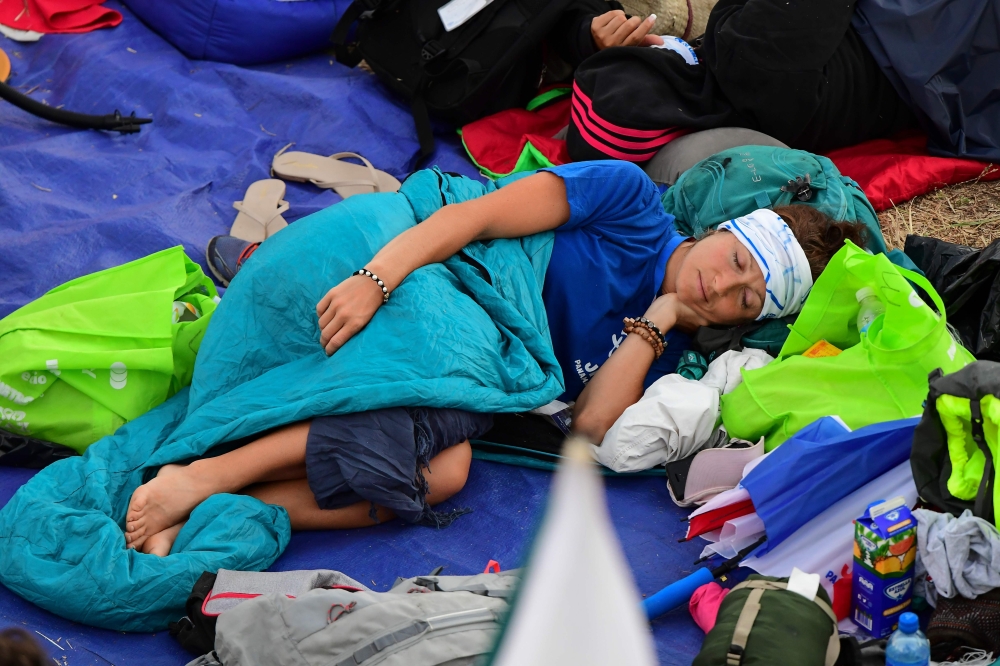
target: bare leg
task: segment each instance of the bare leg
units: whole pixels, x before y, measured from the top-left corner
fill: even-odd
[[[345,529],[369,526],[375,524],[369,515],[370,502],[361,502],[335,510],[324,510],[319,508],[305,478],[258,483],[246,489],[245,493],[267,503],[283,506],[288,512],[294,530]],[[423,471],[428,484],[427,502],[433,505],[445,501],[462,489],[467,479],[471,461],[471,447],[467,440],[457,445],[449,448],[434,457]],[[143,539],[140,549],[146,553],[162,556],[168,555],[178,534],[184,523],[180,523]],[[380,506],[377,510],[378,521],[384,521],[393,518],[392,512]]]
[[[340,509],[326,510],[320,509],[306,480],[302,479],[260,483],[246,489],[246,493],[266,503],[283,506],[288,512],[293,530],[348,529],[375,525],[369,514],[370,502],[360,502]],[[445,501],[461,490],[466,482],[471,462],[471,447],[468,440],[449,448],[434,457],[423,471],[428,484],[427,502],[433,505]],[[379,506],[377,513],[379,522],[388,520],[394,517],[391,511]]]
[[[184,521],[195,507],[213,494],[237,492],[255,483],[305,478],[305,454],[310,422],[300,422],[278,430],[222,456],[195,461],[187,466],[171,465],[163,466],[156,478],[138,488],[133,494],[126,517],[126,540],[130,548],[141,548],[146,538]]]

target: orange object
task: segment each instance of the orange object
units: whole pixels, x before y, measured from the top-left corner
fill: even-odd
[[[11,65],[8,55],[0,48],[0,82],[6,82],[11,72]]]
[[[803,353],[802,356],[809,358],[833,357],[842,353],[842,350],[824,340],[819,340]]]
[[[915,540],[915,536],[911,536],[899,542],[889,546],[889,553],[895,556],[898,556],[906,554],[914,544]]]

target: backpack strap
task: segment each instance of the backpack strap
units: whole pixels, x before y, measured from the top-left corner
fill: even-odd
[[[732,591],[748,588],[752,589],[742,609],[734,630],[733,639],[726,657],[726,666],[740,666],[749,636],[752,630],[755,620],[761,609],[761,599],[765,591],[787,591],[787,583],[767,580],[749,580],[735,586]],[[833,631],[827,649],[825,661],[825,666],[833,666],[839,655],[840,650],[839,635],[836,615],[830,606],[817,595],[812,601],[829,617],[833,624]]]
[[[980,398],[970,399],[971,429],[972,438],[984,455],[984,471],[979,486],[974,506],[974,514],[992,523],[996,507],[988,506],[992,499],[992,489],[994,478],[994,467],[992,453],[986,441],[983,426],[983,418]]]
[[[351,28],[359,19],[368,18],[383,4],[383,0],[355,0],[347,8],[335,27],[330,39],[334,46],[337,61],[349,67],[355,67],[361,60],[360,54],[350,48],[353,44],[347,44],[347,38]]]
[[[756,589],[752,589],[742,609],[736,624],[731,644],[726,656],[726,666],[740,666],[750,633],[761,608],[760,601],[765,590],[758,586]]]

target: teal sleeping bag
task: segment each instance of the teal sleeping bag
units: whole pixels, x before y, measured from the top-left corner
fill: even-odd
[[[261,246],[235,279],[214,314],[201,346],[190,387],[91,446],[83,456],[52,463],[23,486],[0,512],[0,582],[19,595],[56,614],[91,625],[126,631],[158,631],[182,615],[185,598],[202,571],[266,569],[282,552],[291,537],[286,511],[243,495],[216,495],[197,507],[181,531],[170,556],[161,558],[126,549],[122,530],[131,493],[163,465],[206,454],[213,446],[312,417],[398,406],[450,407],[482,412],[526,411],[547,403],[565,390],[551,344],[540,290],[553,246],[553,233],[472,244],[446,262],[423,267],[409,276],[363,330],[330,358],[321,350],[315,305],[328,290],[363,265],[391,238],[425,219],[444,204],[475,198],[497,187],[485,184],[427,169],[408,178],[399,193],[357,196],[296,222]]]

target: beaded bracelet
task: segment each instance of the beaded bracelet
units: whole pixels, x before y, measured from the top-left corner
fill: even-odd
[[[389,299],[389,291],[382,281],[377,275],[366,269],[360,269],[351,275],[356,276],[365,276],[373,280],[380,288],[383,294],[383,304],[387,303]]]
[[[666,347],[666,340],[659,328],[644,316],[637,319],[633,318],[626,318],[623,320],[625,333],[630,334],[635,333],[648,342],[653,348],[655,357],[654,360],[659,358]]]

